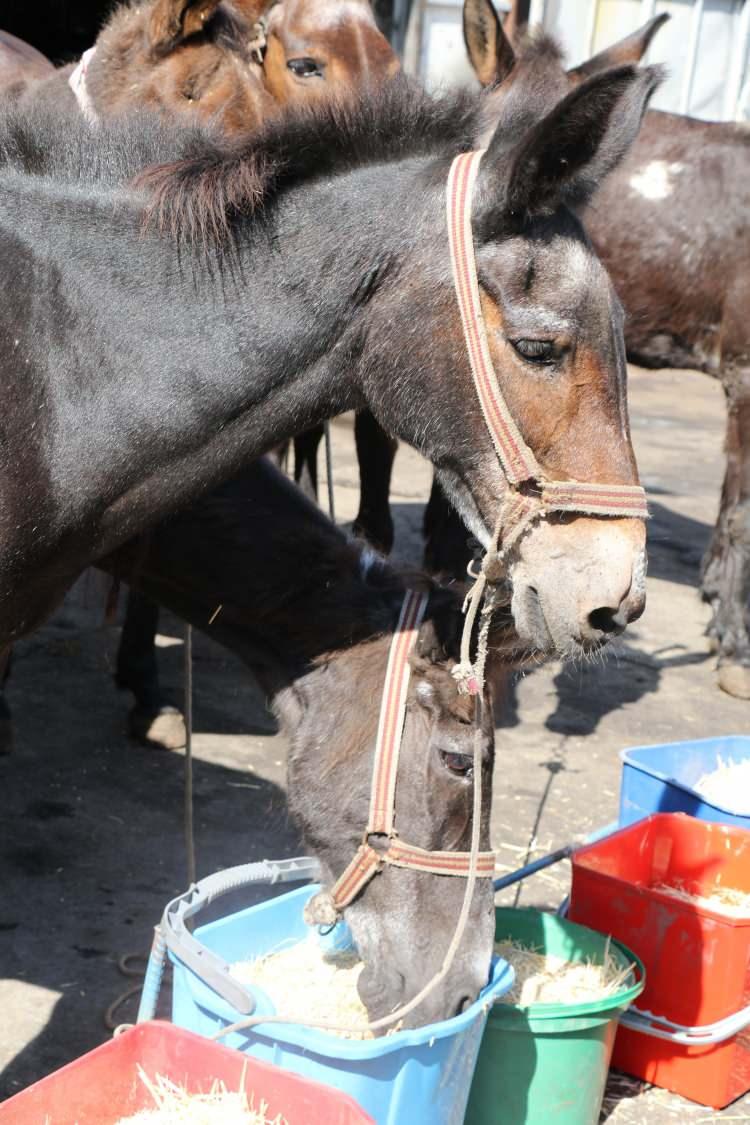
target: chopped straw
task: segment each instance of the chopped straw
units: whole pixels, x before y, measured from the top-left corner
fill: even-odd
[[[709,909],[715,912],[737,917],[750,917],[750,894],[735,888],[717,886],[711,889],[710,893],[703,893],[696,891],[689,891],[682,883],[672,884],[657,884],[652,888],[693,905]]]
[[[267,1105],[262,1101],[258,1110],[251,1105],[244,1091],[229,1091],[223,1082],[215,1082],[207,1093],[191,1094],[168,1078],[159,1075],[152,1081],[139,1065],[138,1074],[154,1101],[154,1108],[145,1109],[125,1118],[120,1118],[116,1125],[287,1125],[287,1121],[278,1114],[272,1121],[267,1115]]]
[[[573,1004],[599,1000],[616,994],[631,977],[634,965],[622,966],[611,953],[608,940],[606,946],[603,963],[597,964],[590,961],[570,961],[523,945],[510,939],[495,943],[495,953],[511,964],[516,973],[513,987],[500,998],[499,1002],[524,1007],[538,1003]]]
[[[719,755],[716,769],[701,776],[693,787],[702,797],[727,809],[737,815],[750,815],[750,759],[739,761],[726,761]]]
[[[366,1023],[370,1017],[359,997],[356,984],[364,965],[355,952],[323,949],[315,937],[311,937],[300,942],[249,961],[234,963],[231,967],[232,975],[245,984],[256,985],[264,990],[274,1004],[277,1015],[299,1019],[300,1024],[326,1021],[356,1025]],[[350,1039],[373,1039],[372,1032],[331,1031],[327,1033]]]

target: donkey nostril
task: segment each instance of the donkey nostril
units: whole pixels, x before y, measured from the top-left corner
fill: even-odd
[[[473,1002],[473,998],[469,995],[465,995],[460,998],[456,1010],[456,1014],[461,1014],[469,1008]]]
[[[623,605],[616,609],[609,607],[600,607],[590,612],[588,616],[588,622],[593,630],[608,635],[618,635],[623,632],[629,619]]]

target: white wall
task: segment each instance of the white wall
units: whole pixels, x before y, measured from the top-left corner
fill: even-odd
[[[672,17],[655,38],[647,61],[666,63],[669,76],[651,104],[660,108],[708,119],[750,119],[750,0],[532,0],[531,23],[541,23],[563,43],[572,66],[640,26],[653,15],[668,12]],[[406,67],[420,76],[429,88],[475,82],[463,46],[461,23],[462,0],[417,0],[413,6],[406,52]]]

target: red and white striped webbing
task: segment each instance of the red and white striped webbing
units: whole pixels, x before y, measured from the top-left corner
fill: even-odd
[[[330,896],[334,906],[339,912],[353,901],[372,877],[386,865],[406,867],[432,874],[468,876],[472,857],[469,852],[429,851],[403,842],[396,837],[394,826],[395,795],[400,749],[410,677],[409,657],[414,647],[429,598],[428,593],[419,593],[410,590],[404,595],[397,627],[391,642],[382,696],[374,761],[368,824],[364,840],[350,863],[331,889]],[[476,874],[483,877],[493,877],[496,857],[493,852],[480,852],[477,857]],[[380,851],[367,843],[371,834],[388,838],[388,846]]]
[[[471,221],[473,190],[484,149],[458,155],[452,163],[447,184],[447,218],[453,277],[473,379],[484,418],[507,480],[513,489],[529,481],[537,486],[538,494],[523,496],[525,503],[509,508],[505,520],[518,522],[546,511],[570,512],[621,517],[648,518],[647,496],[639,484],[602,484],[564,480],[560,481],[548,480],[518,429],[500,389],[491,358],[478,285]]]

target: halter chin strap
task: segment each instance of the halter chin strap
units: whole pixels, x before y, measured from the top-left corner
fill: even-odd
[[[77,65],[68,78],[68,83],[75,96],[81,113],[91,122],[98,122],[98,115],[95,111],[88,92],[86,81],[86,73],[95,52],[96,47],[91,47],[84,52]]]
[[[447,184],[447,218],[453,277],[475,387],[485,421],[509,486],[499,522],[503,549],[507,549],[529,523],[552,512],[573,512],[598,516],[648,518],[646,494],[640,485],[601,484],[548,479],[521,434],[503,396],[493,367],[481,304],[474,251],[471,217],[473,192],[484,149],[458,155],[452,163]]]
[[[407,591],[402,604],[398,624],[391,643],[381,703],[372,780],[368,824],[363,841],[352,860],[331,889],[318,895],[311,901],[307,916],[310,922],[332,924],[372,878],[387,865],[412,869],[433,874],[468,877],[471,869],[471,852],[431,851],[398,840],[394,825],[395,793],[401,743],[410,678],[409,657],[414,647],[429,598],[429,594]],[[495,858],[494,852],[481,852],[477,855],[476,874],[485,877],[494,876]],[[369,842],[372,836],[382,839],[385,846],[378,849]]]

